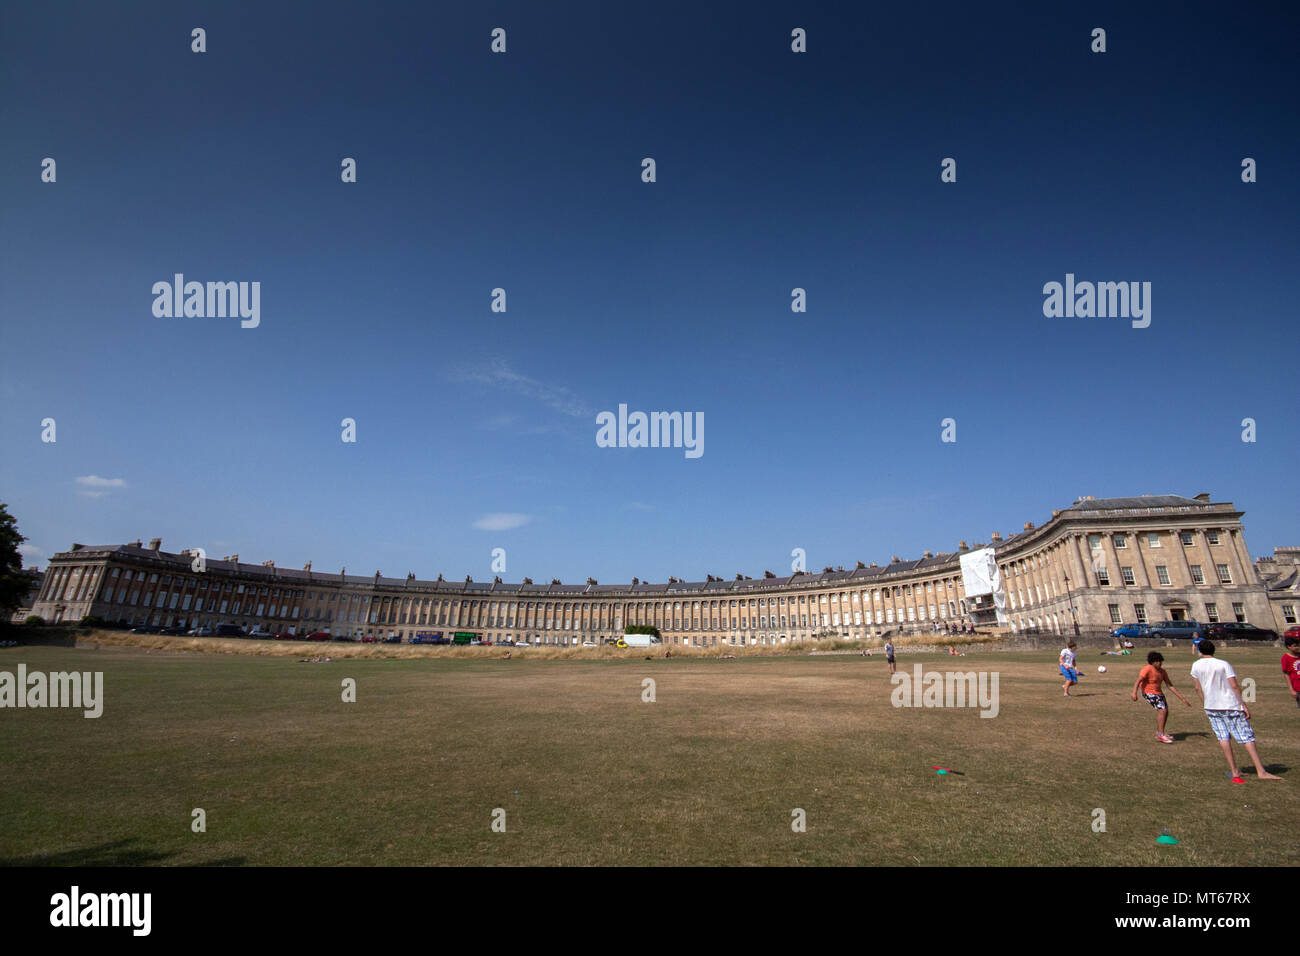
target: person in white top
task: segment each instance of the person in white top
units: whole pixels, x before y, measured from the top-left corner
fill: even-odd
[[[1070,697],[1069,688],[1078,682],[1079,676],[1076,666],[1076,644],[1073,640],[1061,651],[1059,657],[1060,672],[1066,679],[1063,685],[1064,697]]]
[[[1202,697],[1205,711],[1229,765],[1233,782],[1243,783],[1232,750],[1232,738],[1243,744],[1254,763],[1258,778],[1262,780],[1280,780],[1281,778],[1266,771],[1258,754],[1248,709],[1242,701],[1235,672],[1227,661],[1214,658],[1215,646],[1211,640],[1205,639],[1199,643],[1200,658],[1192,665],[1191,674],[1198,694]]]

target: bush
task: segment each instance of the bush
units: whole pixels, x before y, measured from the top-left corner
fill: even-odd
[[[32,615],[28,615],[24,620],[23,624],[30,626],[41,626],[45,624],[44,618],[34,614]]]
[[[100,628],[105,626],[105,622],[101,617],[92,615],[86,615],[79,621],[79,626],[86,627]]]

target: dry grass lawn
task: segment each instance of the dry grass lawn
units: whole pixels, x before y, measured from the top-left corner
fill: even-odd
[[[289,657],[86,645],[0,649],[0,669],[97,670],[105,673],[104,715],[89,721],[78,711],[0,710],[0,863],[335,865],[703,865],[1296,865],[1297,843],[1278,837],[1295,829],[1300,712],[1286,692],[1274,648],[1233,649],[1225,656],[1259,685],[1253,720],[1265,761],[1287,780],[1231,784],[1203,713],[1173,701],[1173,747],[1155,742],[1152,710],[1128,697],[1140,660],[1088,657],[1078,698],[1062,699],[1053,654],[985,652],[965,658],[902,654],[901,668],[997,670],[1001,713],[986,720],[974,709],[894,708],[885,662],[879,657],[758,655],[732,660],[690,655],[644,661],[644,653],[585,660],[467,653],[461,656],[422,654],[305,664]],[[1190,649],[1167,651],[1171,675],[1190,696]],[[333,644],[312,652],[450,650]],[[191,832],[192,809],[206,810],[207,832]],[[342,702],[343,679],[356,680],[356,703]],[[1106,811],[1106,832],[1093,832],[1094,807]],[[1154,842],[1166,827],[1182,842],[1176,847]],[[790,827],[795,808],[806,813],[806,833]],[[646,677],[655,680],[655,702],[642,701]],[[505,833],[491,829],[496,809],[505,812]],[[932,764],[960,771],[942,777]]]

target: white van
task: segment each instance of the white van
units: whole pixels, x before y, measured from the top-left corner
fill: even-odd
[[[661,638],[650,634],[624,634],[621,640],[625,646],[634,647],[649,647],[655,645],[662,644]]]

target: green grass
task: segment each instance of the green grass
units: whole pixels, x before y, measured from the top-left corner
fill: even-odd
[[[974,710],[893,708],[885,662],[856,656],[607,660],[353,660],[304,665],[294,659],[107,647],[0,649],[0,669],[104,671],[104,716],[94,721],[72,710],[0,710],[0,864],[321,865],[754,864],[777,865],[1296,865],[1300,858],[1292,833],[1297,802],[1300,713],[1286,691],[1274,648],[1229,649],[1225,656],[1259,686],[1253,721],[1265,763],[1288,780],[1231,785],[1203,712],[1171,699],[1174,747],[1157,743],[1150,706],[1128,700],[1139,659],[1087,657],[1079,698],[1062,699],[1053,653],[903,656],[900,667],[1000,672],[1001,714],[985,720]],[[1169,672],[1190,699],[1190,650],[1169,650]],[[191,809],[207,811],[207,833],[191,833]],[[357,680],[358,702],[342,703],[340,682]],[[643,704],[641,680],[656,679],[657,702]],[[807,833],[791,832],[793,808],[806,810]],[[1092,810],[1106,810],[1107,833],[1092,832]],[[491,831],[493,809],[506,810],[506,833]],[[1165,827],[1182,842],[1176,847],[1155,844]],[[936,776],[934,763],[960,771],[960,776]]]

